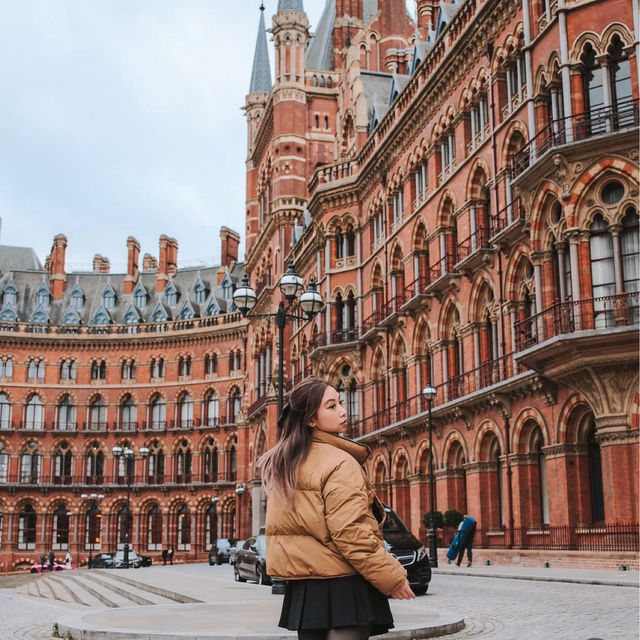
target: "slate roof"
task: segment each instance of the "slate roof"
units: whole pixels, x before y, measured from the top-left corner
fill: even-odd
[[[270,65],[264,16],[264,8],[261,6],[259,25],[255,49],[249,93],[265,91],[270,94],[272,87]]]
[[[302,0],[279,0],[278,5],[277,11],[286,10],[296,9],[300,13],[304,12],[303,4]]]
[[[306,68],[316,70],[333,70],[333,41],[332,36],[335,19],[335,0],[327,0],[325,7],[312,40],[308,48],[306,56]]]
[[[43,266],[33,248],[25,247],[20,247],[4,245],[0,245],[0,273],[4,273],[12,268],[26,270],[42,270]]]

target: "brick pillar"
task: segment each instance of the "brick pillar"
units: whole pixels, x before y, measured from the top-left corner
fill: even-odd
[[[139,268],[138,266],[139,262],[140,246],[139,242],[133,237],[129,236],[127,239],[127,273],[123,281],[123,294],[131,294],[138,279]]]
[[[54,300],[61,300],[65,291],[66,285],[65,254],[66,254],[67,240],[66,236],[59,234],[54,237],[51,253],[47,262],[50,275],[49,279],[52,296]]]

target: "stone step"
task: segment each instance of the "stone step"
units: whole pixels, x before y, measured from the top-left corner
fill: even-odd
[[[103,575],[145,592],[159,596],[168,600],[180,603],[202,603],[203,601],[193,597],[189,596],[167,589],[155,586],[129,577],[129,575],[124,575],[128,570],[121,570],[109,569],[101,570],[93,570],[93,572]]]
[[[72,585],[69,580],[62,579],[62,577],[54,576],[53,575],[48,577],[48,579],[60,585],[66,592],[70,598],[69,602],[73,602],[80,605],[87,606],[92,606],[94,599],[92,598],[86,599],[88,598],[83,599],[77,589],[72,588]]]
[[[125,589],[124,583],[113,573],[107,574],[97,574],[93,571],[86,573],[85,577],[103,588],[111,590],[134,603],[142,606],[158,604],[165,604],[169,602],[173,603],[173,601],[153,594],[133,586],[127,585]]]
[[[87,602],[91,596],[92,601],[90,606],[116,608],[121,607],[124,600],[124,606],[130,606],[131,602],[124,599],[111,597],[111,592],[108,597],[88,581],[83,578],[79,572],[74,572],[74,576],[69,574],[64,576],[65,580],[69,581],[71,588],[77,593],[81,600]]]

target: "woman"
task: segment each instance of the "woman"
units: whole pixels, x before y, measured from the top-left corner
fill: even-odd
[[[266,556],[268,574],[288,581],[279,626],[298,631],[299,640],[364,640],[393,628],[393,620],[386,596],[401,599],[414,598],[403,566],[385,550],[381,530],[385,510],[374,494],[362,465],[370,453],[367,447],[338,436],[347,429],[346,412],[335,389],[320,379],[308,378],[294,388],[279,420],[282,435],[277,445],[263,456],[260,463],[268,497],[266,520],[267,549]]]

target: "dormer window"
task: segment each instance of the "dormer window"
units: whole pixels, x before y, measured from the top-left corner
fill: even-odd
[[[45,308],[49,308],[51,295],[49,289],[43,281],[36,292],[36,305],[39,305]]]
[[[231,300],[233,292],[233,287],[231,282],[229,278],[225,277],[222,283],[222,292],[224,300]]]
[[[137,307],[141,309],[145,309],[147,305],[148,296],[146,291],[143,285],[140,282],[136,287],[134,291],[134,303]]]
[[[102,296],[102,303],[105,309],[110,310],[115,308],[116,299],[116,295],[114,289],[108,284],[103,291]]]
[[[80,287],[76,284],[73,289],[70,295],[70,305],[72,309],[79,310],[83,309],[84,303],[84,295]]]
[[[6,286],[3,291],[3,306],[11,305],[16,307],[18,299],[18,291],[13,282],[9,282]]]
[[[178,294],[177,290],[171,281],[167,286],[165,290],[165,301],[168,306],[176,306],[178,299]]]
[[[194,284],[194,299],[197,304],[203,304],[206,299],[206,294],[207,292],[205,287],[200,279]]]

